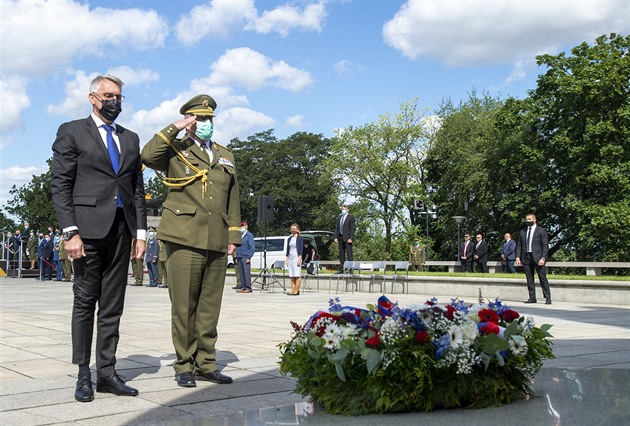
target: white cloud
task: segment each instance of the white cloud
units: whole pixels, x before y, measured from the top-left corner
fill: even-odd
[[[26,91],[27,78],[16,76],[10,76],[0,80],[0,103],[2,110],[0,117],[0,136],[1,134],[0,148],[9,144],[11,139],[10,135],[15,129],[23,126],[20,116],[22,111],[30,106],[30,101]]]
[[[299,114],[288,117],[286,120],[286,124],[292,127],[299,128],[303,127],[304,125],[304,116],[300,114]]]
[[[0,181],[2,184],[0,187],[0,206],[6,206],[8,201],[14,197],[9,192],[14,185],[19,188],[28,183],[32,180],[33,175],[40,175],[48,171],[48,165],[44,165],[39,167],[35,166],[19,167],[21,166],[12,166],[7,169],[0,169]],[[10,216],[14,219],[18,219],[16,218]]]
[[[225,39],[236,29],[252,30],[262,34],[276,32],[282,37],[286,37],[292,30],[311,31],[321,32],[322,24],[326,16],[325,1],[308,4],[302,9],[289,5],[282,5],[274,9],[264,11],[260,17],[253,0],[233,1],[226,1],[214,0],[207,4],[195,6],[189,13],[182,15],[176,25],[176,33],[178,40],[184,44],[191,45],[209,37]]]
[[[347,77],[351,77],[358,72],[362,72],[364,70],[363,67],[354,64],[349,60],[344,59],[337,62],[333,64],[334,70],[338,77],[343,78]]]
[[[187,14],[182,16],[177,23],[175,32],[178,40],[182,43],[190,45],[198,42],[202,39],[211,36],[217,38],[227,38],[231,32],[233,27],[242,25],[243,22],[249,19],[255,19],[257,13],[253,0],[245,0],[243,1],[213,1],[206,5],[197,5]]]
[[[78,71],[72,71],[75,78],[65,83],[65,89],[66,97],[60,104],[48,106],[47,110],[49,114],[74,118],[87,115],[92,111],[87,99],[91,82],[99,73],[92,73],[88,75],[84,72],[80,70]],[[109,69],[105,72],[118,77],[124,82],[125,86],[132,86],[159,80],[159,74],[151,70],[143,69],[135,70],[127,66],[122,66]],[[123,111],[125,111],[129,102],[123,103]]]
[[[162,46],[168,31],[167,22],[153,10],[97,8],[90,10],[88,3],[68,0],[45,1],[41,0],[26,0],[22,1],[3,1],[2,7],[3,15],[1,28],[3,73],[33,77],[46,74],[56,67],[68,64],[77,56],[104,55],[107,49],[112,47],[142,50]]]
[[[212,138],[222,144],[227,144],[234,137],[244,138],[257,131],[266,130],[276,124],[277,121],[263,113],[247,108],[235,107],[227,110],[217,117],[216,122],[216,137]]]
[[[627,33],[629,7],[627,1],[570,0],[566,1],[500,1],[408,1],[390,21],[386,22],[383,28],[384,41],[412,60],[424,56],[438,59],[450,66],[490,65],[516,63],[526,57],[532,58],[543,51],[554,52],[610,32]],[[520,62],[510,79],[519,78],[524,64]]]
[[[272,86],[294,91],[299,91],[313,84],[313,79],[307,71],[292,67],[283,61],[274,61],[258,52],[244,47],[229,50],[211,65],[211,74],[208,82],[213,86],[236,84],[254,90],[267,86]]]
[[[254,30],[259,33],[266,34],[273,32],[277,32],[282,37],[286,37],[292,29],[296,29],[304,31],[312,31],[321,32],[323,20],[326,18],[325,2],[321,1],[320,2],[308,5],[302,10],[290,5],[283,5],[271,10],[263,12],[262,16],[250,21],[245,27],[246,30]]]

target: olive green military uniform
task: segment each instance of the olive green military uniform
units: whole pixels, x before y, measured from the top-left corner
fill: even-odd
[[[27,241],[27,246],[28,256],[29,260],[36,260],[37,258],[38,239],[36,235],[30,235]]]
[[[72,274],[72,263],[68,256],[67,252],[65,248],[65,244],[61,243],[59,251],[59,259],[61,260],[62,264],[63,277],[63,281],[68,282],[71,280],[70,278]]]
[[[181,139],[176,139],[179,131],[175,125],[169,125],[159,132],[144,146],[141,156],[145,165],[165,175],[165,182],[169,187],[160,222],[160,239],[164,241],[167,255],[168,290],[172,305],[172,337],[177,359],[174,363],[175,374],[179,374],[195,370],[202,375],[216,371],[216,353],[217,327],[225,282],[228,244],[241,245],[239,192],[233,154],[227,148],[212,142],[212,161],[187,134]],[[180,109],[181,114],[207,115],[212,116],[216,103],[208,95],[198,95]]]
[[[425,247],[421,244],[416,245],[415,243],[410,246],[410,253],[409,258],[410,270],[415,271],[422,271],[425,261]]]
[[[143,286],[144,270],[144,264],[142,258],[135,258],[135,250],[136,240],[133,238],[131,246],[131,254],[130,258],[134,280],[134,284],[137,286]]]
[[[166,253],[165,242],[158,238],[159,251],[158,256],[158,281],[159,285],[166,286],[168,282],[167,278],[168,276],[166,266],[166,262],[168,258]]]

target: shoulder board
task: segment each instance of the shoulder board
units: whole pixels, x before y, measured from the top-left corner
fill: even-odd
[[[220,144],[216,142],[212,141],[213,144],[215,144],[219,147],[225,149],[225,150],[230,151],[228,148],[223,145]]]

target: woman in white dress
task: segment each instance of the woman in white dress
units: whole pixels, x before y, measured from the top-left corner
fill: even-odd
[[[291,235],[288,241],[286,255],[286,264],[288,268],[288,271],[291,282],[291,291],[288,295],[296,296],[300,294],[299,290],[301,283],[301,267],[303,251],[303,239],[299,234],[299,225],[295,223],[290,226]]]

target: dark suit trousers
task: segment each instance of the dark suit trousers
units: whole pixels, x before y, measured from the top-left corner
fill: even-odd
[[[469,259],[465,260],[461,260],[461,272],[473,272],[473,264],[472,259]]]
[[[130,256],[131,237],[127,229],[122,209],[118,209],[113,225],[105,238],[96,240],[84,239],[83,243],[86,256],[73,262],[75,277],[73,286],[74,298],[72,320],[73,364],[89,365],[94,325],[95,309],[97,302],[99,307],[97,323],[96,358],[97,378],[106,377],[113,374],[116,361],[115,355],[119,338],[119,324],[122,313],[127,282],[127,274]]]
[[[487,263],[488,262],[476,260],[477,266],[477,272],[482,273],[488,273],[488,270]]]
[[[339,251],[340,261],[340,270],[343,269],[343,265],[345,260],[352,261],[353,259],[352,248],[352,244],[344,241],[342,237],[339,237],[338,240]],[[346,258],[347,255],[347,260]]]
[[[523,268],[526,276],[529,298],[531,300],[536,300],[534,274],[534,270],[538,275],[540,283],[545,299],[551,300],[549,283],[546,276],[546,266],[540,266],[534,260],[531,252],[528,252],[523,263]]]

